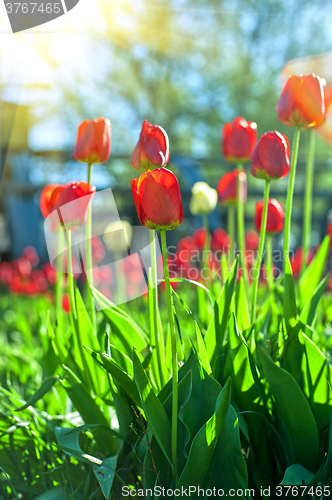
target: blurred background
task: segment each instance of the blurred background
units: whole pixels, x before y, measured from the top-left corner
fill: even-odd
[[[225,172],[234,168],[224,161],[221,154],[220,137],[223,124],[238,115],[258,123],[258,134],[275,129],[287,135],[291,144],[293,130],[279,123],[275,109],[284,83],[289,74],[314,72],[327,80],[328,87],[332,82],[332,10],[326,9],[326,1],[299,0],[218,0],[134,0],[126,1],[104,0],[83,0],[68,14],[36,29],[13,35],[2,3],[1,7],[0,36],[0,136],[1,152],[0,175],[0,255],[6,259],[18,257],[26,245],[34,245],[43,261],[47,259],[42,217],[39,208],[39,196],[43,187],[50,182],[64,183],[70,180],[86,180],[86,166],[71,159],[78,123],[87,118],[108,117],[112,124],[112,152],[108,163],[94,166],[93,183],[100,189],[112,187],[120,216],[135,225],[138,221],[130,190],[130,180],[137,176],[130,163],[130,157],[138,139],[142,120],[163,126],[169,135],[171,156],[169,166],[178,175],[184,202],[185,217],[182,225],[170,234],[170,241],[175,242],[185,234],[190,234],[202,224],[199,218],[192,218],[188,209],[191,185],[198,180],[205,180],[214,187]],[[319,137],[316,144],[314,206],[312,244],[316,245],[326,231],[332,200],[332,150],[330,145]],[[301,138],[291,242],[293,249],[300,244],[307,135],[304,131]],[[251,178],[247,164],[248,179],[247,228],[253,228],[254,203],[263,197],[264,182]],[[289,177],[272,183],[271,195],[284,204]],[[225,227],[226,209],[219,207],[210,217],[211,228]]]

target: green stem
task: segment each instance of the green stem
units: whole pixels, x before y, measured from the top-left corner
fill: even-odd
[[[273,293],[274,287],[273,263],[273,253],[272,240],[272,236],[270,233],[266,233],[266,263],[267,279],[269,287],[271,293]]]
[[[163,344],[162,333],[159,328],[159,323],[158,319],[159,315],[158,310],[158,298],[157,275],[156,248],[156,233],[154,229],[150,229],[150,240],[151,262],[151,267],[152,287],[149,293],[153,294],[152,295],[153,307],[153,322],[154,338],[151,339],[151,342],[155,345],[157,358],[158,368],[161,385],[162,388],[165,383],[164,377],[163,364]]]
[[[176,334],[175,327],[172,304],[171,286],[170,285],[168,263],[167,255],[166,232],[165,230],[160,230],[162,251],[164,268],[165,284],[170,327],[172,356],[172,427],[171,446],[172,462],[173,464],[175,487],[178,481],[177,462],[177,426],[178,404],[178,380],[177,361],[176,338]]]
[[[228,255],[228,260],[230,267],[233,263],[234,259],[234,254],[235,232],[235,206],[231,204],[228,208],[228,212],[227,227],[228,234],[231,239],[231,242]]]
[[[299,146],[300,134],[300,127],[297,125],[295,128],[293,142],[291,162],[289,183],[287,195],[286,208],[285,222],[284,235],[284,253],[283,257],[284,261],[284,267],[287,258],[289,254],[289,245],[290,235],[291,219],[293,198],[293,194],[295,182],[296,168],[297,163]]]
[[[71,229],[66,229],[65,233],[66,237],[67,249],[67,273],[68,285],[70,301],[70,315],[72,315],[72,323],[74,331],[76,335],[83,366],[83,371],[82,375],[83,379],[86,379],[87,388],[89,389],[91,393],[96,393],[87,362],[83,348],[78,321],[77,308],[75,296],[74,281],[72,266],[71,241]]]
[[[242,164],[238,162],[237,166],[239,173],[237,180],[237,239],[239,254],[239,260],[246,289],[248,292],[248,276],[247,269],[245,263],[245,233],[244,210],[244,204],[241,199],[241,190],[240,173],[243,168]]]
[[[260,234],[260,239],[257,257],[256,261],[252,269],[253,274],[252,281],[252,297],[251,320],[253,324],[256,317],[256,307],[258,287],[260,269],[262,261],[265,240],[266,228],[267,217],[268,207],[268,202],[270,186],[270,181],[266,179],[265,183],[264,204],[263,210]]]
[[[203,252],[203,264],[204,268],[203,270],[207,272],[207,276],[205,279],[204,275],[202,276],[208,289],[211,285],[211,276],[209,263],[210,245],[210,238],[209,221],[208,216],[209,215],[205,214],[203,216],[202,214],[203,226],[206,231],[206,235],[204,247]]]
[[[92,251],[91,239],[92,235],[92,205],[93,204],[89,203],[87,212],[86,229],[86,270],[87,286],[89,287],[93,286]],[[88,300],[88,306],[89,313],[92,323],[95,329],[96,319],[94,302],[92,294],[90,289],[87,294]],[[88,183],[91,187],[91,178],[93,165],[89,163],[88,166]]]
[[[77,312],[75,296],[74,289],[74,280],[72,268],[72,264],[71,243],[71,231],[70,229],[66,229],[65,231],[67,247],[67,274],[69,293],[70,300],[71,310],[73,312],[73,316],[75,323],[77,320]]]
[[[63,275],[63,230],[61,225],[58,230],[57,251],[56,263],[57,275],[56,273],[55,294],[56,316],[58,325],[61,333],[62,331],[63,322],[62,305]]]
[[[307,256],[310,246],[311,221],[312,205],[313,180],[314,172],[315,141],[316,135],[314,130],[309,130],[309,149],[308,154],[306,174],[305,191],[305,198],[303,220],[304,218],[303,227],[303,241],[302,239],[303,257],[301,270],[301,274],[303,273],[306,267]]]

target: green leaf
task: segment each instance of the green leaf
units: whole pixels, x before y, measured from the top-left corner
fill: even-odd
[[[315,469],[317,460],[318,453],[319,439],[317,426],[308,402],[303,393],[292,376],[283,369],[277,366],[265,350],[260,346],[258,346],[259,356],[261,360],[267,380],[270,386],[271,391],[276,401],[276,406],[278,411],[286,425],[292,441],[296,461],[309,469]]]
[[[110,423],[95,400],[90,395],[86,388],[78,377],[67,367],[63,366],[66,374],[66,379],[62,380],[62,384],[75,407],[86,424],[99,424],[102,426],[110,427]],[[102,452],[106,454],[115,454],[117,450],[116,438],[108,433],[102,428],[97,428],[94,432],[95,437]]]
[[[231,383],[229,378],[217,400],[214,413],[211,417],[198,432],[195,436],[191,445],[187,462],[182,472],[177,485],[178,488],[187,488],[194,485],[198,486],[202,484],[206,475],[221,428],[227,414],[230,402],[231,388]],[[192,498],[198,498],[198,494],[194,494]]]
[[[283,312],[283,315],[287,331],[294,327],[296,323],[298,314],[295,295],[294,284],[290,262],[288,256],[285,264],[284,287]]]
[[[304,375],[304,392],[307,396],[318,427],[319,432],[328,426],[332,409],[332,368],[324,355],[314,343],[314,342],[301,332],[299,339],[304,346],[305,350],[305,355],[302,360],[302,372]]]
[[[53,488],[45,492],[38,496],[35,500],[67,500],[67,496],[64,492],[61,487],[56,487],[58,488]]]
[[[327,283],[329,279],[329,275],[327,275],[317,287],[314,291],[313,295],[309,299],[301,311],[300,320],[305,324],[312,326],[315,316],[318,305],[321,298],[325,290]]]
[[[170,422],[162,405],[154,392],[137,355],[134,349],[133,356],[134,376],[140,396],[143,409],[150,427],[158,443],[170,464],[172,464],[171,457],[171,429]]]
[[[238,266],[238,259],[236,259],[230,271],[229,276],[223,287],[221,292],[217,301],[215,314],[211,318],[205,337],[205,342],[208,358],[211,363],[212,358],[222,349],[223,344],[230,311],[230,307],[234,291]]]
[[[296,463],[297,464],[293,464],[286,469],[284,476],[280,484],[283,485],[298,485],[309,484],[313,478],[314,474],[300,464]]]
[[[45,394],[51,390],[51,389],[59,379],[59,377],[56,377],[52,376],[44,380],[40,388],[31,396],[30,397],[24,405],[14,411],[21,411],[33,405],[42,398]]]
[[[235,300],[236,320],[238,327],[240,331],[244,331],[246,329],[251,325],[248,305],[247,300],[244,283],[243,277],[241,276],[237,284],[235,294]]]
[[[226,417],[222,425],[216,446],[211,464],[212,468],[211,473],[210,487],[223,490],[228,492],[231,488],[238,489],[245,489],[248,485],[248,473],[243,454],[241,448],[238,417],[231,405],[229,408]]]
[[[122,386],[124,390],[136,406],[140,406],[140,397],[134,380],[110,357],[106,353],[101,354],[86,347],[85,348],[90,354],[111,376],[115,382],[116,385]]]
[[[74,428],[70,430],[67,434],[73,434],[83,432],[92,429],[101,427],[108,433],[118,438],[128,442],[129,444],[130,442],[118,432],[108,427],[104,426],[100,424],[86,424]]]
[[[114,478],[116,474],[117,456],[115,456],[104,459],[101,465],[93,465],[93,470],[96,477],[99,483],[103,493],[106,499],[109,499],[110,494]]]
[[[301,310],[319,284],[323,270],[325,266],[329,250],[329,244],[330,240],[329,236],[325,236],[325,237],[317,253],[310,264],[306,269],[301,278],[299,282],[299,287],[300,307]]]

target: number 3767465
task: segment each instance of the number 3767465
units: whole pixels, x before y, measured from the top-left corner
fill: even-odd
[[[15,13],[31,14],[35,12],[44,13],[54,13],[56,14],[61,13],[61,3],[42,3],[40,4],[31,2],[27,3],[16,2],[12,3],[6,3],[5,6],[8,14]]]

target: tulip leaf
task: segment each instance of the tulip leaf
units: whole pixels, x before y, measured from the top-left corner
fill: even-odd
[[[89,348],[85,347],[90,354],[100,365],[104,367],[109,374],[110,374],[116,385],[122,386],[124,390],[136,406],[140,406],[140,397],[136,385],[134,381],[111,357],[104,353],[99,353]]]
[[[214,412],[211,417],[196,434],[192,442],[186,464],[182,472],[177,485],[178,488],[187,488],[195,485],[197,486],[202,484],[204,480],[209,467],[218,438],[221,429],[229,408],[231,392],[231,382],[229,378],[224,387],[220,393],[217,399]],[[198,498],[198,493],[195,493],[192,498]]]
[[[112,486],[115,475],[116,477],[117,456],[113,456],[103,460],[102,464],[98,465],[94,464],[93,469],[95,475],[100,485],[102,491],[106,499],[110,498],[110,493]]]
[[[63,366],[65,371],[66,377],[62,382],[62,385],[66,391],[72,402],[86,424],[99,424],[102,426],[110,427],[109,417],[104,415],[96,401],[91,397],[87,389],[74,373],[67,367]],[[99,447],[103,453],[108,454],[117,450],[116,438],[101,428],[96,428],[94,434]]]
[[[225,419],[222,425],[211,463],[211,479],[210,487],[214,487],[229,492],[231,488],[238,489],[245,489],[248,485],[248,472],[241,448],[239,426],[239,420],[232,406],[230,405]]]
[[[235,300],[236,320],[239,330],[243,331],[249,327],[251,323],[250,318],[247,300],[244,283],[243,277],[241,276],[237,284],[235,294]]]
[[[285,472],[284,476],[280,484],[283,485],[298,485],[309,484],[315,475],[307,469],[301,465],[296,463],[288,467]]]
[[[265,350],[260,346],[258,346],[258,351],[271,392],[275,399],[278,412],[285,423],[292,441],[296,461],[309,469],[315,469],[318,454],[319,438],[317,426],[308,402],[305,396],[293,377],[281,367],[277,366]]]
[[[302,323],[312,326],[314,321],[317,308],[320,300],[325,290],[329,278],[328,274],[321,282],[314,291],[313,295],[309,299],[303,308],[301,312],[300,319]]]
[[[29,407],[30,406],[32,406],[38,401],[47,393],[48,393],[59,379],[59,377],[56,377],[52,376],[44,380],[41,386],[34,394],[30,396],[24,405],[19,408],[15,409],[15,411],[21,411]]]
[[[134,376],[141,400],[141,404],[147,419],[149,425],[159,445],[171,465],[171,429],[170,422],[162,405],[155,393],[145,373],[136,351],[134,349],[133,356]]]
[[[132,318],[120,308],[114,305],[96,289],[92,288],[93,295],[102,309],[102,311],[110,324],[112,331],[110,337],[111,343],[115,345],[120,351],[125,353],[130,357],[132,356],[132,352],[134,345],[140,353],[147,346],[147,336]]]
[[[326,236],[323,241],[317,253],[310,264],[306,269],[299,281],[299,286],[300,308],[302,309],[319,284],[321,277],[326,261],[329,250],[329,244],[330,240],[329,236]]]
[[[237,274],[238,264],[238,259],[236,259],[229,273],[229,275],[224,285],[217,301],[215,312],[211,317],[210,322],[205,337],[205,342],[208,358],[211,363],[213,356],[217,354],[216,350],[222,350],[226,330],[230,311],[230,307],[233,296]]]
[[[304,375],[304,392],[307,396],[318,427],[319,432],[329,425],[330,416],[332,411],[332,368],[324,355],[314,343],[314,342],[302,332],[299,337],[300,341],[304,344],[305,355],[302,359],[302,371]]]

